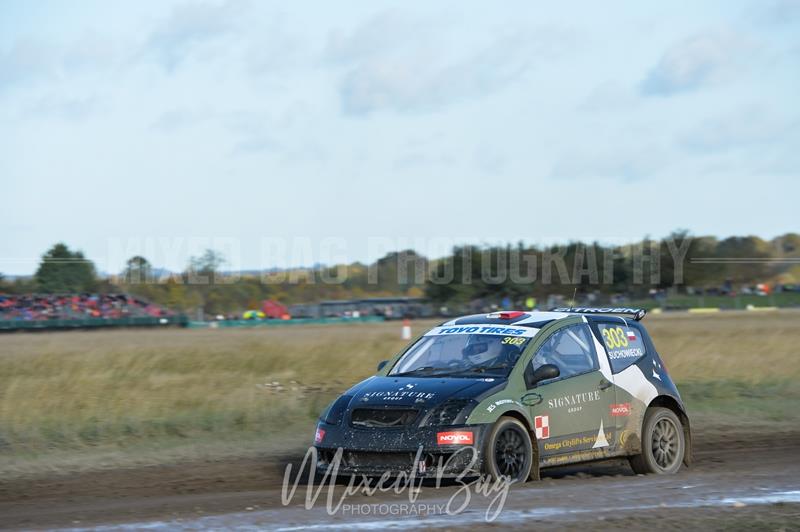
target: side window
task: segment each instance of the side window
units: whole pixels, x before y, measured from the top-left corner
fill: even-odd
[[[643,337],[641,332],[637,327],[619,322],[621,323],[597,323],[599,335],[607,351],[611,367],[613,373],[618,373],[631,365],[644,355],[646,351]]]
[[[598,367],[596,355],[590,329],[586,324],[580,324],[561,329],[552,334],[540,348],[532,360],[534,370],[545,364],[552,364],[557,366],[560,371],[559,379],[566,378],[596,370]]]

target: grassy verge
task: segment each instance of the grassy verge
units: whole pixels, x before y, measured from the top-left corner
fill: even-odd
[[[403,346],[398,326],[381,324],[332,327],[307,327],[278,330],[189,330],[85,332],[0,336],[0,450],[0,470],[15,469],[21,462],[82,460],[80,456],[123,455],[185,455],[214,453],[231,454],[309,442],[314,420],[328,402],[354,382],[373,372],[377,362]]]
[[[109,331],[0,335],[0,473],[21,473],[36,467],[69,468],[113,467],[130,463],[154,463],[202,457],[217,457],[283,451],[308,445],[317,415],[336,394],[373,372],[377,362],[392,355],[404,346],[397,323],[315,326],[259,330],[199,330]],[[799,313],[787,311],[767,315],[747,313],[692,317],[649,316],[647,325],[692,414],[710,423],[772,422],[797,425],[800,415],[794,405],[800,404],[800,359],[796,345],[800,345]],[[430,323],[417,323],[414,332],[422,332]]]
[[[663,304],[666,308],[683,309],[695,307],[715,307],[723,309],[734,309],[743,310],[749,305],[756,307],[800,307],[800,292],[786,292],[771,294],[766,296],[752,295],[724,296],[694,296],[682,295],[669,297]],[[651,299],[630,302],[630,306],[652,309],[663,305],[661,303]]]

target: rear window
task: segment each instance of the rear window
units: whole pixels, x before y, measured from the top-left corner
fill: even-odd
[[[620,323],[598,323],[597,326],[601,339],[608,353],[611,367],[613,373],[617,373],[623,370],[645,355],[646,351],[643,336],[640,330],[636,327]]]

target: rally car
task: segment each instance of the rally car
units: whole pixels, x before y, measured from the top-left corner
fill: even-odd
[[[424,475],[456,476],[469,467],[471,472],[517,481],[539,478],[540,468],[626,456],[636,473],[671,474],[691,461],[691,430],[686,410],[678,392],[641,321],[646,311],[627,308],[561,308],[546,312],[507,311],[461,317],[434,327],[389,361],[380,362],[377,374],[350,388],[322,412],[315,435],[319,471],[332,470],[339,474],[379,475],[388,472]]]

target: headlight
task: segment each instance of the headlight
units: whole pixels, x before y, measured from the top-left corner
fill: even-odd
[[[344,412],[352,397],[345,395],[341,396],[325,409],[320,417],[320,420],[328,424],[337,425],[341,423]]]
[[[477,404],[474,400],[468,399],[449,399],[432,409],[426,417],[422,424],[424,426],[445,426],[450,425],[463,424],[468,416]]]

